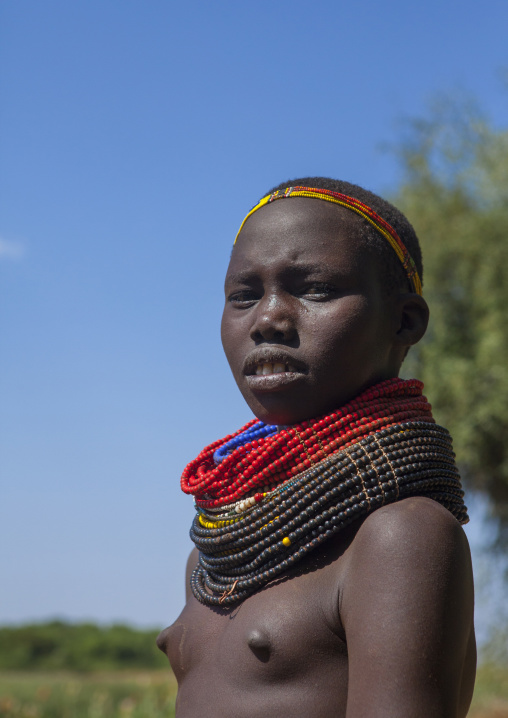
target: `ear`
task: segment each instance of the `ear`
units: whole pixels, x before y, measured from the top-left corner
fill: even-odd
[[[424,298],[416,293],[405,293],[399,295],[397,302],[397,325],[395,342],[400,346],[408,348],[413,345],[419,342],[424,335],[428,326],[429,316],[429,308]]]

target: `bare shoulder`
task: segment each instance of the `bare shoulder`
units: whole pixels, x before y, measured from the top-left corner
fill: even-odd
[[[413,556],[419,555],[423,552],[430,552],[429,558],[445,560],[449,551],[455,555],[457,551],[464,554],[464,558],[469,559],[469,548],[466,536],[461,526],[452,514],[440,504],[431,499],[423,497],[411,497],[376,510],[366,518],[356,535],[352,545],[353,560],[363,560],[383,558],[389,559],[390,555],[405,554]]]
[[[433,500],[423,497],[412,497],[402,501],[380,508],[367,517],[356,534],[348,552],[342,601],[347,614],[348,599],[356,603],[358,591],[364,593],[366,585],[378,587],[375,595],[408,593],[421,604],[429,603],[435,608],[460,591],[459,603],[472,608],[473,592],[471,560],[468,542],[462,527],[448,510]]]
[[[450,512],[432,499],[413,497],[376,510],[362,524],[349,547],[340,599],[340,613],[347,640],[351,675],[350,704],[369,715],[366,704],[366,677],[378,683],[378,697],[384,695],[387,715],[419,715],[414,706],[420,706],[422,715],[466,715],[474,681],[475,651],[473,621],[474,594],[469,546],[463,529]],[[397,702],[389,687],[396,673],[398,685],[404,687],[407,703]],[[375,713],[374,706],[369,706],[373,715],[385,715],[378,705]]]

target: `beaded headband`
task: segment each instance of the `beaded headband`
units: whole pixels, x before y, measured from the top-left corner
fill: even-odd
[[[422,286],[416,265],[409,252],[395,230],[386,221],[367,205],[352,197],[341,193],[325,189],[296,186],[281,190],[277,190],[261,199],[257,205],[246,215],[235,238],[235,243],[248,218],[259,209],[270,202],[280,199],[291,197],[309,197],[328,201],[350,209],[368,221],[389,243],[394,250],[404,269],[415,293],[422,295]]]

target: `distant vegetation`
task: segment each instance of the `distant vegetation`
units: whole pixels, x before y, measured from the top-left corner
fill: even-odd
[[[55,671],[65,670],[86,671],[125,669],[150,669],[165,668],[169,666],[167,659],[156,647],[155,642],[158,630],[139,630],[123,625],[114,625],[107,627],[101,627],[91,623],[75,624],[58,621],[53,621],[49,623],[0,628],[0,670],[32,670]]]
[[[472,102],[436,101],[429,115],[409,124],[407,137],[400,150],[405,175],[394,200],[409,217],[421,239],[424,262],[424,293],[431,310],[431,320],[426,338],[409,353],[406,371],[426,382],[435,416],[451,433],[463,477],[467,485],[484,493],[490,499],[492,514],[499,522],[501,543],[508,547],[508,326],[507,317],[508,291],[508,128],[493,128]]]

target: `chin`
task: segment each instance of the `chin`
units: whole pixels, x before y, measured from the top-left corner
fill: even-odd
[[[262,402],[258,400],[247,400],[248,405],[258,419],[266,424],[284,426],[297,424],[320,415],[327,411],[318,412],[305,410],[306,408],[303,401],[299,406],[281,406],[279,402],[267,401],[265,396]]]

